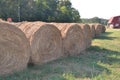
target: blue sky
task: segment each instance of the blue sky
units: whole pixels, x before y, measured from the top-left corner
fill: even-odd
[[[71,0],[73,7],[77,9],[79,11],[81,18],[87,18],[98,17],[108,19],[113,16],[117,16],[120,15],[120,0]]]

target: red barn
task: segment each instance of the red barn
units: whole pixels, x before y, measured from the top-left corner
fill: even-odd
[[[108,22],[108,26],[114,28],[120,28],[120,16],[115,16],[111,18],[110,18]]]

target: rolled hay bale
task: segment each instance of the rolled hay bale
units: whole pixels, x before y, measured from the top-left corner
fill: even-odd
[[[95,26],[95,35],[96,37],[100,36],[100,35],[103,31],[103,26],[100,24],[94,24]]]
[[[27,24],[27,22],[17,22],[12,24],[15,25],[16,27],[20,27],[19,26]]]
[[[14,26],[6,23],[0,23],[0,75],[11,73],[21,70],[24,70],[22,69],[26,68],[27,64],[29,60],[30,54],[31,52],[29,42],[26,37],[25,35],[21,30]]]
[[[22,27],[27,26],[31,25],[32,22],[28,22],[27,21],[23,22],[20,22],[12,24],[19,28],[19,26],[21,27],[24,26]]]
[[[92,38],[96,37],[95,36],[95,25],[93,24],[89,24],[92,35]]]
[[[2,22],[3,21],[0,17],[0,22]]]
[[[2,22],[6,23],[8,22],[0,18],[0,24]]]
[[[0,19],[0,24],[1,22],[4,23],[2,22],[13,25],[17,27],[22,24],[26,22],[10,22]]]
[[[86,48],[89,48],[91,46],[92,40],[92,33],[90,29],[90,26],[87,24],[79,24],[82,29],[85,36]]]
[[[60,30],[62,35],[63,41],[64,54],[65,56],[74,55],[80,54],[81,51],[85,50],[85,41],[84,43],[85,39],[82,29],[79,27],[79,25],[72,23],[50,23],[53,24]]]
[[[106,28],[103,24],[102,26],[102,33],[105,33],[106,29]]]
[[[59,58],[63,56],[62,47],[62,39],[60,31],[53,25],[44,23],[42,22],[29,22],[27,26],[25,24],[25,26],[23,25],[18,27],[26,34],[26,35],[29,40],[32,51],[30,64],[31,63],[36,64],[40,64],[54,60]]]
[[[23,21],[24,22],[19,22],[13,23],[13,25],[17,26],[15,27],[24,26],[22,27],[27,26],[31,25],[32,22],[33,24],[33,22]],[[39,21],[35,21],[34,23],[44,23],[46,22]]]

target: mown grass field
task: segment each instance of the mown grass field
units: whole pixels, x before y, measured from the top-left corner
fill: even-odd
[[[15,73],[10,75],[2,76],[1,75],[0,80],[120,80],[120,29],[109,29],[99,37],[93,40],[92,46],[86,51],[82,52],[80,55],[72,57],[62,58],[58,60],[53,61],[42,65],[33,66],[29,66],[28,68],[23,71]]]

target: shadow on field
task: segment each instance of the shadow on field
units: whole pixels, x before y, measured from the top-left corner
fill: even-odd
[[[87,51],[83,52],[79,55],[72,57],[74,56],[71,56],[57,60],[40,66],[35,66],[31,68],[31,72],[38,72],[40,71],[42,75],[43,73],[42,80],[51,80],[55,79],[60,80],[64,80],[65,77],[82,78],[87,77],[91,78],[103,73],[103,72],[107,72],[105,73],[110,74],[110,72],[107,68],[100,65],[101,63],[104,64],[112,65],[116,63],[120,63],[120,59],[117,59],[116,56],[120,56],[120,53],[115,51],[111,51],[106,49],[95,46],[91,46]],[[112,67],[114,67],[113,65]]]
[[[94,39],[106,40],[113,40],[117,38],[118,37],[110,37],[109,35],[113,33],[114,32],[106,32],[104,33]]]
[[[92,46],[87,50],[91,52],[91,51],[98,52],[98,60],[99,60],[103,63],[107,64],[112,65],[116,63],[120,63],[120,57],[119,59],[120,55],[120,52],[108,50],[108,49],[97,47],[99,46]]]
[[[72,57],[74,56],[71,56],[50,62],[42,65],[36,66],[29,68],[31,69],[31,73],[32,73],[36,72],[34,73],[36,74],[40,72],[41,72],[42,76],[41,77],[42,80],[67,80],[64,78],[73,78],[73,80],[79,78],[85,78],[87,77],[92,78],[100,74],[104,74],[102,73],[104,72],[108,74],[112,73],[105,67],[99,64],[103,64],[114,65],[112,66],[113,68],[115,63],[120,63],[120,59],[115,57],[120,56],[120,53],[115,51],[111,51],[106,49],[95,46],[91,46],[87,51],[83,52],[79,55]]]
[[[91,78],[95,77],[104,72],[108,74],[112,73],[106,68],[107,67],[100,65],[103,64],[113,65],[114,68],[114,64],[119,63],[120,63],[120,59],[116,57],[119,56],[120,56],[120,53],[115,51],[111,51],[106,49],[95,46],[92,46],[89,48],[84,52],[83,52],[79,55],[75,56],[71,56],[63,58],[47,63],[41,65],[37,65],[27,66],[29,67],[25,70],[21,72],[18,72],[14,74],[7,76],[4,77],[0,77],[0,80],[73,80],[77,79],[84,78],[88,77]],[[119,65],[118,67],[120,67]]]

